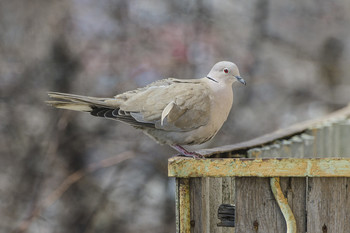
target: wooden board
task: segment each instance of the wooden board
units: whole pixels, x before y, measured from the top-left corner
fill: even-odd
[[[222,233],[222,228],[217,226],[219,222],[218,215],[218,209],[219,207],[222,203],[222,178],[209,178],[209,215],[210,221],[209,219],[210,224],[209,231],[208,233]]]
[[[261,232],[278,233],[285,232],[285,225],[283,217],[274,198],[270,188],[269,178],[243,177],[236,177],[236,225],[235,227],[236,233],[254,233]]]
[[[178,224],[177,231],[181,233],[190,233],[191,230],[190,225],[190,201],[191,203],[190,196],[190,184],[189,179],[185,178],[177,178],[177,189],[178,189],[177,193],[178,197],[177,206],[179,213],[176,221],[177,221]]]
[[[222,180],[222,204],[229,204],[234,205],[235,195],[235,178],[233,177],[223,177]],[[235,228],[229,227],[221,227],[222,231],[222,233],[233,233],[235,232]]]
[[[191,233],[246,233],[267,232],[272,233],[286,232],[286,226],[285,221],[271,191],[269,180],[271,178],[246,177],[241,177],[207,178],[191,178],[190,183],[191,217]],[[282,190],[295,217],[297,226],[297,233],[338,232],[347,232],[350,227],[350,178],[317,178],[285,177],[280,180]],[[218,221],[217,212],[219,204],[236,204],[236,228],[217,226]]]
[[[281,188],[285,197],[287,198],[288,202],[289,205],[294,215],[296,221],[297,229],[297,233],[305,233],[306,231],[306,178],[288,177],[290,178],[281,178],[280,181]]]
[[[292,158],[256,159],[197,159],[178,157],[169,159],[168,168],[168,175],[171,177],[182,177],[186,178],[191,177],[231,177],[235,176],[240,177],[350,177],[350,158],[316,158],[312,159],[298,158]]]
[[[211,225],[210,196],[210,184],[211,178],[207,177],[202,178],[191,178],[190,184],[191,206],[191,233],[203,233],[210,232]]]
[[[341,232],[350,232],[350,178],[309,178],[308,183],[308,193],[307,210],[308,214],[307,229],[307,233],[316,233],[320,232],[324,233]]]
[[[191,178],[190,181],[191,210],[191,233],[233,233],[235,228],[219,227],[216,225],[220,222],[218,218],[218,209],[221,204],[233,204],[234,192],[234,184],[232,187],[232,179],[235,178],[228,177],[223,178]]]
[[[277,233],[286,232],[286,226],[285,221],[271,191],[269,178],[245,177],[236,177],[236,233],[253,233],[262,232]],[[298,214],[296,218],[298,233],[305,232],[305,211],[305,190],[306,186],[305,178],[281,178],[281,184],[282,190],[285,194],[291,207],[292,211]]]

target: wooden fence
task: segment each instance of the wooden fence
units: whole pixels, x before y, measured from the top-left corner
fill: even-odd
[[[282,232],[333,233],[350,232],[350,118],[350,106],[324,118],[299,124],[250,141],[204,151],[209,157],[205,159],[195,159],[179,157],[169,159],[169,177],[176,177],[177,192],[176,196],[177,204],[177,232],[184,233],[196,232],[201,233],[226,233],[230,232],[243,233],[255,232],[266,233]]]

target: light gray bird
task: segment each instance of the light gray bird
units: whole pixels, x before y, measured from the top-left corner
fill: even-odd
[[[53,92],[48,93],[49,97],[56,99],[51,101],[45,101],[49,104],[57,108],[88,112],[95,116],[116,120],[123,122],[141,130],[160,144],[166,144],[171,146],[183,155],[196,158],[203,157],[200,153],[186,151],[181,145],[190,145],[201,144],[213,138],[226,120],[232,107],[233,99],[232,84],[237,81],[245,85],[247,83],[240,76],[238,68],[234,63],[226,61],[222,61],[215,64],[206,77],[199,79],[178,79],[170,78],[157,81],[150,84],[145,87],[123,93],[110,98],[100,98]]]

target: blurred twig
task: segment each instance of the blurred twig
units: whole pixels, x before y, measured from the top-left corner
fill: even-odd
[[[135,157],[135,153],[131,151],[127,151],[117,155],[100,161],[92,164],[87,167],[87,169],[82,169],[75,172],[70,175],[53,191],[33,210],[31,215],[25,220],[21,222],[18,228],[13,231],[15,233],[22,233],[26,232],[31,224],[40,214],[44,209],[50,206],[62,196],[73,184],[77,182],[86,175],[90,173],[94,172],[100,169],[110,167],[132,158]]]

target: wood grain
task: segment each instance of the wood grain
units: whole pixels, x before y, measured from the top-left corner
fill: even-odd
[[[297,233],[305,233],[306,231],[306,178],[302,178],[290,177],[288,178],[281,178],[280,181],[281,188],[284,194],[288,201],[288,203],[294,215],[296,221],[297,229]]]
[[[179,232],[182,233],[189,233],[191,232],[190,219],[190,187],[189,180],[191,179],[183,178],[176,178],[179,180],[177,181],[178,187],[178,195],[179,217]]]
[[[236,178],[236,233],[253,233],[262,232],[275,233],[286,232],[286,226],[285,221],[271,191],[269,183],[269,178],[241,177],[243,178]],[[281,188],[294,214],[296,220],[298,233],[304,233],[306,228],[306,215],[305,211],[306,201],[306,178],[281,178]]]
[[[307,229],[307,233],[332,233],[349,232],[350,226],[350,186],[350,178],[309,178],[308,183],[308,193],[307,210],[308,214]]]
[[[202,205],[207,203],[203,202],[202,181],[205,178],[191,178],[190,181],[190,186],[191,206],[191,233],[200,233],[204,232],[203,227],[202,218],[203,220],[203,215],[205,214],[203,210],[206,207]]]
[[[222,180],[222,204],[229,204],[234,205],[235,193],[235,178],[233,177],[223,177]],[[222,233],[233,233],[235,232],[235,228],[229,227],[222,227]]]
[[[236,180],[236,228],[235,226],[236,233],[255,233],[259,232],[278,233],[285,232],[286,228],[284,220],[282,215],[270,189],[269,178],[243,177],[237,177]]]
[[[218,218],[218,209],[219,207],[222,203],[222,178],[209,178],[209,209],[210,225],[209,232],[207,233],[222,233],[222,227],[218,227],[217,224],[220,222]]]
[[[191,178],[190,181],[191,209],[191,233],[234,233],[234,228],[219,227],[216,225],[220,222],[218,218],[218,209],[220,205],[224,203],[229,204],[233,204],[234,192],[234,183],[232,186],[232,177],[218,178],[209,178],[206,177],[202,178]]]

